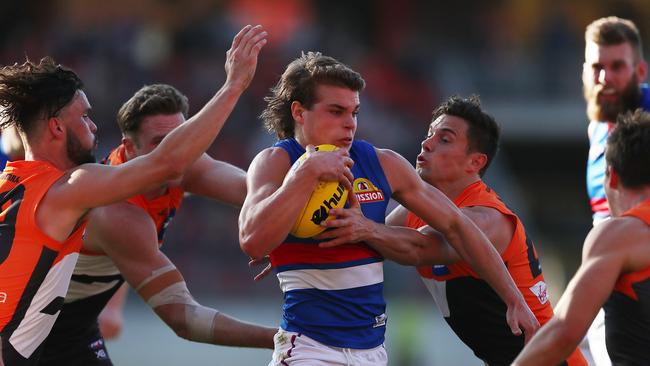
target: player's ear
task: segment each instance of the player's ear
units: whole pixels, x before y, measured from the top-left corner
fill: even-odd
[[[637,63],[636,68],[636,72],[638,80],[645,80],[647,73],[648,66],[646,61],[645,60],[641,60]]]
[[[58,139],[62,138],[65,134],[65,127],[63,124],[62,120],[57,117],[50,117],[47,122],[49,132]]]
[[[480,153],[476,152],[478,153],[474,153],[470,154],[470,158],[469,165],[472,173],[474,173],[478,174],[486,165],[488,161],[487,155]]]
[[[616,189],[619,187],[620,181],[620,177],[618,173],[610,166],[607,166],[606,169],[607,183],[609,188]]]
[[[305,110],[305,109],[302,103],[298,101],[293,101],[291,105],[291,110],[292,116],[295,122],[299,124],[303,124],[304,122],[303,114]]]
[[[122,141],[122,143],[125,148],[125,152],[128,156],[132,157],[136,155],[136,149],[135,151],[136,146],[135,142],[132,137],[127,136],[123,136]]]

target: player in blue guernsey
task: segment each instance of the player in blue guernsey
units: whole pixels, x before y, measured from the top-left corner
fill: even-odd
[[[424,183],[405,159],[393,151],[376,148],[367,142],[354,140],[360,103],[359,94],[366,84],[359,74],[333,58],[310,52],[291,62],[267,99],[268,105],[262,115],[265,125],[281,139],[272,147],[261,151],[250,165],[247,177],[247,196],[239,217],[240,244],[244,252],[256,259],[269,254],[284,294],[283,317],[276,337],[272,365],[386,365],[387,357],[383,344],[387,319],[383,294],[383,257],[364,243],[352,243],[333,248],[319,248],[317,240],[295,238],[289,235],[290,229],[319,181],[339,181],[358,198],[364,215],[383,224],[388,199],[395,199],[442,233],[468,263],[487,280],[508,306],[508,322],[514,334],[532,335],[539,325],[514,284],[497,252],[484,235],[438,190]],[[315,151],[313,145],[335,144],[339,149],[331,152]],[[291,168],[297,158],[307,151],[307,158],[298,165]]]
[[[595,225],[610,217],[609,209],[604,189],[605,165],[605,145],[610,132],[613,128],[618,114],[638,108],[650,110],[650,90],[647,85],[641,83],[647,76],[647,65],[643,58],[641,39],[637,28],[633,22],[615,17],[606,17],[594,21],[585,30],[585,61],[582,75],[584,96],[587,104],[587,114],[590,121],[588,129],[590,147],[587,165],[587,188],[593,213],[593,221]],[[593,363],[598,366],[606,366],[611,365],[607,355],[605,345],[603,312],[601,311],[587,335],[588,343],[582,345],[583,352],[588,358],[590,352],[593,359]]]

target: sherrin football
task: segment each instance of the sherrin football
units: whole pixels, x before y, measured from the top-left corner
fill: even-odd
[[[333,208],[343,208],[347,199],[348,192],[340,182],[324,182],[322,181],[318,183],[294,224],[290,232],[294,237],[305,238],[315,236],[326,229],[319,224],[323,221],[328,219],[329,210]],[[333,145],[325,144],[314,147],[316,151],[333,151],[339,148]],[[306,152],[295,163],[294,168],[306,159]]]

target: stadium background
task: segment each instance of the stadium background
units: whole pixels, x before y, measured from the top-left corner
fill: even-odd
[[[274,142],[257,117],[264,106],[262,99],[288,63],[302,51],[316,50],[340,59],[362,73],[368,85],[363,94],[357,137],[397,151],[414,162],[433,107],[450,95],[480,94],[485,107],[503,126],[502,147],[486,178],[523,220],[538,249],[555,303],[578,264],[582,241],[591,224],[584,186],[584,171],[588,145],[580,79],[584,27],[592,20],[609,14],[633,19],[647,41],[650,9],[643,0],[600,1],[582,0],[412,1],[223,0],[115,0],[111,1],[81,0],[19,1],[4,0],[0,17],[0,64],[10,64],[49,55],[80,73],[93,108],[92,117],[99,127],[100,158],[120,141],[114,116],[119,106],[143,85],[158,82],[173,84],[189,97],[192,113],[202,106],[223,82],[224,55],[234,34],[243,24],[263,24],[270,33],[270,41],[261,54],[256,76],[209,152],[213,156],[246,169],[255,153]],[[245,319],[277,326],[281,312],[281,294],[274,277],[255,284],[251,279],[257,271],[247,268],[247,258],[239,249],[237,239],[237,209],[190,196],[171,225],[163,249],[183,272],[193,293],[201,301]],[[389,319],[388,346],[392,365],[480,365],[441,323],[433,302],[413,270],[388,263],[385,272]],[[271,351],[252,351],[194,344],[178,339],[132,294],[126,311],[127,323],[122,337],[108,346],[116,365],[188,365],[266,364]]]

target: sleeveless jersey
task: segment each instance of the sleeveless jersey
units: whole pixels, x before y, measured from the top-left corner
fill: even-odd
[[[331,248],[320,248],[316,240],[293,237],[289,235],[282,244],[270,253],[271,262],[276,271],[284,296],[282,328],[288,331],[302,333],[326,345],[345,348],[367,349],[383,344],[386,320],[383,292],[383,257],[364,243],[347,244]],[[352,171],[354,178],[353,187],[365,216],[378,223],[384,223],[386,207],[390,198],[391,191],[373,146],[365,141],[354,141],[350,150],[350,157],[355,161]],[[286,139],[274,144],[288,152],[292,165],[306,150],[294,139]]]
[[[108,256],[82,249],[77,264],[74,270],[68,291],[59,317],[52,330],[51,334],[46,341],[42,365],[56,365],[68,362],[78,356],[80,348],[86,349],[90,343],[104,340],[97,340],[97,320],[99,315],[113,295],[117,291],[124,281],[119,270]],[[180,187],[172,187],[162,196],[149,200],[142,195],[133,196],[126,201],[146,211],[157,226],[159,244],[161,245],[167,227],[181,203],[184,192]],[[111,153],[102,163],[109,165],[119,165],[126,161],[124,154],[124,146],[120,145],[115,149]]]
[[[614,128],[614,123],[602,121],[590,121],[588,128],[588,133],[590,146],[587,164],[587,189],[593,213],[593,220],[595,224],[605,219],[610,217],[610,215],[604,188],[604,180],[606,167],[605,156],[605,149],[609,132]],[[647,84],[641,84],[641,99],[638,107],[650,112],[650,89]]]
[[[612,293],[604,306],[605,314],[605,326],[607,350],[614,365],[650,365],[650,266],[635,272],[622,274],[618,279]],[[623,216],[632,216],[638,218],[650,226],[650,201],[646,201],[623,214]]]
[[[524,336],[513,336],[506,320],[507,306],[490,286],[478,276],[466,262],[461,261],[451,264],[418,267],[418,271],[448,324],[461,340],[471,348],[477,357],[490,365],[510,365],[524,346]],[[522,223],[516,215],[506,207],[497,194],[482,182],[479,181],[468,186],[453,202],[459,207],[483,206],[493,208],[509,218],[515,227],[512,239],[501,256],[509,272],[531,310],[541,324],[546,323],[554,314],[547,296],[547,286],[544,279],[538,257],[532,241],[528,238]],[[409,211],[406,226],[417,229],[427,224]],[[587,365],[579,352],[575,352],[568,361],[568,365]]]
[[[80,223],[66,240],[62,242],[56,241],[43,232],[37,225],[35,215],[39,203],[50,188],[65,173],[46,162],[40,161],[18,161],[8,163],[0,178],[0,335],[2,339],[2,352],[6,365],[32,365],[37,363],[42,349],[42,343],[48,335],[59,313],[81,245],[85,222]]]

